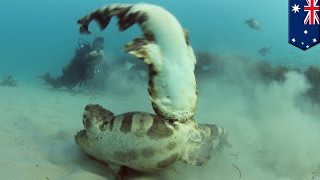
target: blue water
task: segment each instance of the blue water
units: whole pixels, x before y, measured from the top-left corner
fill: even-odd
[[[80,35],[77,20],[97,8],[109,3],[135,3],[139,0],[124,1],[90,0],[0,0],[0,81],[4,75],[12,75],[18,82],[18,88],[6,87],[0,89],[0,113],[3,121],[0,130],[3,149],[0,159],[0,174],[7,174],[12,179],[30,174],[29,170],[37,171],[36,176],[43,178],[71,179],[102,176],[110,176],[105,166],[95,164],[80,153],[80,149],[74,142],[73,134],[82,128],[82,111],[86,104],[98,103],[118,114],[131,111],[153,112],[146,84],[142,84],[117,76],[125,71],[120,71],[111,78],[106,95],[83,94],[66,91],[53,91],[43,88],[19,88],[36,84],[41,86],[43,82],[35,76],[49,72],[55,77],[61,74],[61,69],[73,58],[79,37],[91,41],[96,35],[105,37],[105,50],[106,57],[123,54],[121,50],[124,44],[141,34],[139,27],[135,26],[124,32],[118,32],[115,18],[105,31],[99,32],[98,27],[92,26],[93,35]],[[234,162],[243,172],[243,179],[289,179],[296,180],[308,174],[318,175],[319,163],[319,109],[316,105],[300,100],[300,94],[304,94],[309,86],[299,74],[289,73],[285,82],[266,83],[246,74],[240,63],[231,63],[244,58],[233,58],[223,65],[226,70],[218,75],[213,81],[199,82],[200,92],[196,118],[196,122],[220,124],[229,131],[233,147],[220,158],[216,155],[207,167],[199,168],[181,166],[178,177],[186,177],[190,179],[238,179],[238,172],[232,166]],[[320,65],[320,44],[306,51],[302,51],[288,43],[288,0],[243,0],[239,1],[215,0],[144,0],[164,7],[177,17],[183,27],[189,30],[192,47],[196,51],[208,51],[221,55],[236,54],[257,61],[266,61],[272,64],[303,68],[309,65]],[[255,18],[263,27],[258,31],[248,27],[245,20]],[[258,50],[264,47],[272,47],[270,55],[262,56],[258,54]],[[206,71],[215,65],[203,63],[202,70]],[[236,154],[236,159],[232,156],[228,153]],[[30,176],[19,179],[28,179]]]
[[[180,0],[145,0],[145,2],[161,5],[170,11],[178,18],[182,25],[190,31],[191,42],[195,51],[209,51],[217,53],[236,53],[264,60],[278,64],[285,64],[303,67],[310,64],[319,64],[318,55],[320,45],[305,51],[295,48],[287,43],[288,32],[287,27],[288,22],[287,1],[272,0],[264,1],[243,0],[241,1],[191,0],[184,1]],[[81,36],[78,31],[77,19],[89,12],[105,4],[116,2],[123,2],[134,3],[140,1],[114,1],[92,0],[57,0],[53,1],[45,0],[1,0],[0,19],[1,24],[0,33],[0,76],[4,74],[12,74],[22,78],[30,78],[48,71],[55,75],[60,73],[61,69],[73,57],[78,37],[83,37],[89,40],[94,36]],[[137,27],[121,33],[117,32],[114,19],[112,23],[105,31],[99,33],[96,27],[96,35],[103,35],[106,40],[106,53],[121,54],[121,48],[125,43],[140,33]],[[258,31],[249,28],[243,21],[250,18],[256,18],[262,25],[262,29]],[[266,57],[261,57],[257,52],[260,48],[272,46],[272,53]]]

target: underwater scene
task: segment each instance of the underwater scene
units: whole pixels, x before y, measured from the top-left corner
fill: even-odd
[[[311,37],[311,29],[319,31],[319,10],[318,0],[254,0],[232,1],[204,0],[144,0],[117,0],[113,1],[97,0],[39,1],[3,0],[1,4],[0,79],[0,153],[0,180],[103,180],[107,179],[146,180],[258,180],[320,180],[320,56],[319,33]],[[308,34],[314,44],[305,44],[297,37],[290,34],[300,31],[301,37]],[[302,27],[289,26],[294,15],[300,13]]]

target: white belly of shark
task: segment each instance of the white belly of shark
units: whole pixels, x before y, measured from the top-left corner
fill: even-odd
[[[81,26],[79,30],[83,33],[89,33],[88,26],[92,20],[96,20],[99,24],[101,29],[105,29],[113,16],[118,16],[118,26],[120,31],[125,30],[134,24],[138,22],[143,31],[143,35],[133,40],[124,46],[124,50],[133,55],[143,60],[149,67],[149,86],[148,90],[154,111],[158,116],[183,122],[193,117],[196,109],[197,99],[197,86],[194,71],[196,59],[189,41],[188,34],[181,26],[177,19],[167,11],[158,6],[147,4],[138,4],[134,5],[128,4],[113,4],[101,8],[80,19],[78,22]]]
[[[106,28],[113,16],[118,17],[118,26],[121,31],[125,30],[137,22],[143,30],[143,35],[126,44],[123,50],[141,59],[149,65],[149,85],[148,89],[154,111],[157,115],[141,112],[130,112],[116,116],[110,111],[99,105],[87,105],[83,115],[83,121],[84,129],[76,133],[75,140],[84,151],[95,158],[108,163],[115,172],[120,177],[123,166],[142,171],[151,171],[167,167],[177,161],[182,161],[188,164],[201,166],[207,162],[211,157],[213,149],[222,150],[225,146],[229,146],[226,131],[221,127],[210,124],[197,124],[193,117],[196,109],[197,99],[197,86],[194,74],[196,60],[190,44],[187,31],[183,30],[176,18],[171,14],[162,8],[154,5],[146,4],[129,5],[125,4],[113,4],[101,8],[78,20],[81,33],[90,33],[88,28],[91,21],[96,19],[102,30]]]

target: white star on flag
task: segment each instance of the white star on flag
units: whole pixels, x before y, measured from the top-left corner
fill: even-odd
[[[295,41],[296,43],[296,39],[294,38],[290,40],[294,43]]]
[[[307,34],[309,32],[306,30],[304,30],[304,34]]]
[[[316,38],[314,38],[313,41],[314,43],[317,42]]]
[[[302,8],[299,8],[299,5],[293,4],[295,5],[290,7],[292,7],[292,11],[294,11],[294,13],[299,12],[299,10]]]

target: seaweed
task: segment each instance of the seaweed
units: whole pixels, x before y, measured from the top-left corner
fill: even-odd
[[[0,81],[0,86],[6,86],[15,87],[17,86],[17,82],[13,77],[12,75],[7,75],[9,76],[4,76],[1,82]]]
[[[219,70],[223,69],[223,63],[218,55],[218,54],[208,52],[204,51],[199,51],[195,53],[195,54],[197,61],[195,68],[195,75],[198,77],[211,77],[215,75],[219,72]]]
[[[315,103],[320,104],[320,70],[318,67],[311,65],[304,71],[304,74],[307,80],[310,84],[311,86],[306,93],[306,95],[310,97],[312,102]]]

